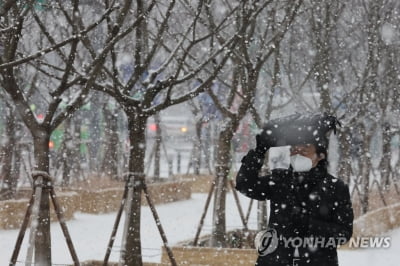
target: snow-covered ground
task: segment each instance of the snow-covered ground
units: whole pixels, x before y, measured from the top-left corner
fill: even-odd
[[[70,233],[80,261],[93,259],[102,260],[104,256],[109,238],[114,222],[116,213],[97,215],[77,213],[74,220],[67,222]],[[206,198],[206,194],[192,194],[192,198],[189,200],[156,206],[163,226],[170,244],[189,239],[194,237]],[[392,237],[391,247],[386,249],[363,250],[351,251],[339,250],[339,256],[340,266],[346,266],[362,265],[367,266],[378,265],[395,266],[399,265],[400,253],[400,228],[389,233]],[[142,207],[142,242],[144,261],[159,262],[161,257],[161,250],[162,242],[151,213],[148,207]],[[53,263],[60,265],[72,262],[58,223],[53,223],[51,228]],[[8,265],[17,236],[19,230],[0,230],[0,265]],[[229,229],[241,227],[241,221],[231,193],[229,193],[227,203],[227,225]],[[123,220],[122,219],[110,261],[118,261],[119,255],[118,251],[121,241]],[[19,258],[20,265],[25,261],[27,246],[28,231],[25,237]],[[210,233],[212,216],[210,208],[206,218],[203,234]],[[249,223],[249,228],[256,228],[256,213],[254,204]],[[243,206],[247,206],[249,200],[241,196],[240,200]]]

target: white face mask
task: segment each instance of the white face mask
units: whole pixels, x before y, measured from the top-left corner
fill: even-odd
[[[312,166],[312,161],[310,158],[303,156],[299,154],[297,154],[290,157],[291,166],[292,166],[294,172],[307,172],[311,170]]]

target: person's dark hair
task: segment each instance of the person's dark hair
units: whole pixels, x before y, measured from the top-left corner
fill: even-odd
[[[328,169],[328,156],[327,147],[326,147],[322,145],[315,145],[316,149],[316,152],[318,156],[321,156],[321,154],[324,154],[324,159],[320,160],[317,165],[317,166],[322,168],[327,171]]]
[[[319,156],[321,153],[325,155],[325,157],[326,159],[328,154],[327,149],[327,147],[323,145],[315,145],[316,149],[316,152]]]

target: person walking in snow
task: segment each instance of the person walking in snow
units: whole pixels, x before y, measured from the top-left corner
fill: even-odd
[[[328,174],[327,148],[329,143],[327,135],[332,129],[336,132],[337,118],[325,114],[308,116],[294,115],[281,120],[272,121],[265,127],[262,133],[256,136],[256,148],[249,151],[242,160],[242,164],[236,178],[236,189],[247,197],[262,201],[266,199],[270,200],[270,215],[267,229],[259,233],[256,238],[256,245],[259,255],[256,262],[256,266],[276,266],[280,265],[301,266],[338,266],[337,246],[345,244],[352,237],[353,219],[353,211],[348,186],[340,179]],[[290,153],[290,169],[274,169],[268,176],[259,176],[259,172],[263,164],[266,152],[270,147],[291,144]]]

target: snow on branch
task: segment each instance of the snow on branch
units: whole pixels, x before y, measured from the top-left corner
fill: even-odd
[[[3,69],[16,66],[27,62],[40,57],[44,56],[44,55],[64,46],[69,43],[75,40],[83,38],[81,37],[86,34],[92,30],[106,18],[115,8],[109,8],[98,21],[92,24],[85,29],[72,36],[71,37],[59,42],[56,44],[50,47],[46,48],[31,55],[17,60],[1,64],[0,66],[0,70]]]

